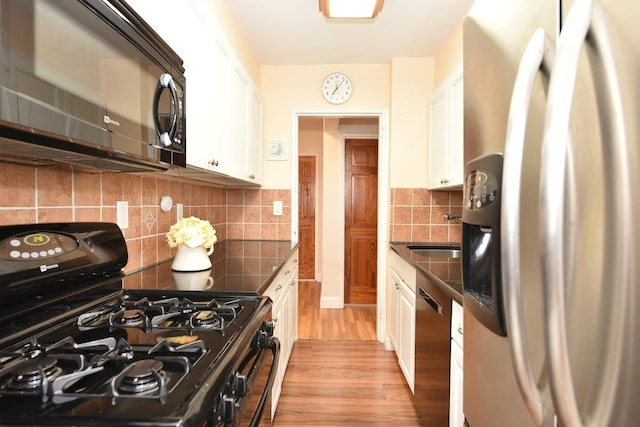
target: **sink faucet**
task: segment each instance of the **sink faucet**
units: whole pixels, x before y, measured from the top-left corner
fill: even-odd
[[[459,215],[457,215],[449,213],[444,215],[443,216],[444,219],[449,221],[457,219],[461,219],[462,217]]]

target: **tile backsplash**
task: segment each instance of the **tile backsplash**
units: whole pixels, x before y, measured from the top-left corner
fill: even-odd
[[[167,259],[174,255],[165,240],[165,233],[177,219],[176,204],[183,203],[183,216],[196,216],[210,221],[215,227],[219,240],[236,239],[290,240],[291,236],[291,191],[287,189],[224,189],[193,181],[188,181],[158,173],[141,174],[97,173],[76,170],[71,165],[36,166],[0,162],[0,225],[55,222],[94,221],[116,222],[116,201],[128,201],[129,227],[123,230],[129,253],[129,261],[124,271],[129,272]],[[461,242],[461,224],[459,220],[448,221],[442,218],[445,213],[462,214],[462,191],[430,191],[425,189],[395,188],[391,190],[391,241],[422,241]],[[170,212],[163,212],[159,207],[161,196],[172,196],[173,206]],[[273,203],[276,199],[283,202],[283,215],[273,215]]]
[[[446,214],[462,215],[462,191],[432,191],[422,188],[392,188],[391,193],[391,203],[390,226],[391,241],[420,242],[461,242],[461,220],[455,219],[450,221],[442,218]]]
[[[129,261],[124,271],[131,271],[169,258],[173,255],[165,240],[165,233],[177,219],[176,204],[183,203],[183,216],[196,216],[210,221],[215,227],[219,240],[234,239],[290,239],[291,207],[291,190],[237,189],[229,190],[156,173],[143,174],[97,173],[76,170],[71,166],[62,165],[37,167],[10,163],[0,163],[0,225],[55,222],[92,221],[116,222],[116,201],[128,201],[129,227],[123,230],[129,253]],[[159,206],[161,197],[169,195],[173,200],[173,206],[170,212],[163,212]],[[283,216],[273,216],[273,200],[283,200]]]

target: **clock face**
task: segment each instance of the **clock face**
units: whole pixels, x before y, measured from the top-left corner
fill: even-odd
[[[347,76],[341,73],[336,73],[331,74],[325,78],[322,88],[322,93],[326,100],[334,104],[341,104],[348,100],[352,92],[352,87],[351,82]]]

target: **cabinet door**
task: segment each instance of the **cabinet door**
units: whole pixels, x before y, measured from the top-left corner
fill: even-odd
[[[452,340],[451,351],[450,385],[450,401],[449,426],[454,427],[464,427],[463,401],[463,349]]]
[[[412,392],[414,391],[415,363],[415,294],[405,285],[400,286],[399,305],[399,351],[398,355],[400,367],[404,374],[408,384]]]
[[[399,277],[394,270],[389,270],[389,278],[388,295],[389,299],[388,304],[388,333],[391,344],[397,355],[399,352],[398,340],[399,308],[399,297],[401,282]]]
[[[248,155],[250,119],[251,83],[250,78],[240,66],[236,64],[231,73],[230,122],[229,161],[233,169],[231,175],[238,178],[244,179],[248,179]]]
[[[461,63],[454,69],[433,92],[430,102],[429,115],[429,126],[427,186],[430,189],[444,189],[461,186],[463,182],[463,170],[464,166],[463,149],[463,67]]]
[[[248,155],[249,159],[249,179],[257,183],[261,183],[262,177],[262,155],[263,151],[262,134],[262,96],[255,86],[254,84],[252,87],[251,110],[251,130],[249,151]]]
[[[274,417],[281,392],[282,385],[284,374],[281,361],[282,357],[279,361],[278,366],[271,393],[271,420]],[[284,338],[284,323],[282,318],[283,310],[281,302],[279,302],[272,307],[272,320],[274,324],[274,336],[280,340],[281,344],[281,352]]]
[[[218,172],[224,173],[229,163],[228,147],[230,138],[230,118],[229,107],[231,62],[229,51],[220,40],[213,40],[208,44],[209,62],[208,75],[209,81],[207,85],[215,89],[210,99],[203,99],[197,104],[204,109],[206,115],[203,119],[206,130],[194,144],[205,147],[205,152],[201,153],[201,160],[188,156],[189,164],[205,163],[202,167]],[[197,93],[192,95],[201,99],[201,94]],[[216,81],[215,85],[211,80]],[[192,114],[189,109],[188,114]]]
[[[449,107],[449,100],[446,85],[440,85],[434,92],[431,98],[429,112],[429,132],[427,170],[428,181],[427,188],[439,188],[445,185],[448,173],[449,129],[448,115]]]
[[[449,124],[450,134],[448,172],[448,186],[460,186],[463,184],[464,166],[464,113],[463,90],[463,69],[460,64],[452,73],[450,85],[450,109],[449,107],[450,117]]]

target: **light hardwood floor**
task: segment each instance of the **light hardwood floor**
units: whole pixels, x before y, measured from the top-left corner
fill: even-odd
[[[402,375],[394,352],[385,350],[384,345],[376,341],[376,310],[374,306],[350,306],[340,310],[319,309],[320,285],[313,282],[300,282],[299,287],[299,336],[293,350],[285,377],[273,427],[321,426],[326,427],[363,427],[367,426],[402,427],[417,427],[421,425],[411,402],[411,393]]]
[[[310,281],[299,281],[298,339],[345,340],[376,340],[376,307],[372,305],[349,305],[342,309],[320,309],[320,294],[321,284]]]

